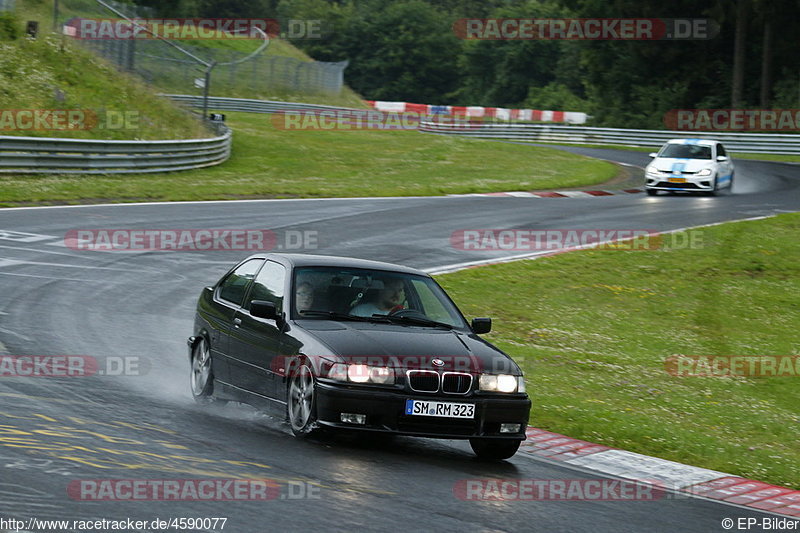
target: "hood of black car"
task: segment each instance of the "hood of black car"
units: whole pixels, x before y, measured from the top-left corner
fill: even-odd
[[[519,370],[515,363],[498,349],[475,335],[453,330],[436,328],[365,322],[339,322],[310,320],[303,322],[303,329],[332,350],[346,362],[409,369],[417,368],[458,371],[520,374]]]

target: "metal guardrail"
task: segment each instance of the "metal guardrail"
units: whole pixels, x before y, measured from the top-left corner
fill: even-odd
[[[142,141],[112,140],[91,140],[6,136],[0,136],[0,173],[13,173],[104,174],[149,173],[194,169],[220,164],[229,158],[231,153],[232,133],[226,126],[218,125],[219,136],[205,139]]]
[[[274,113],[292,111],[307,111],[314,110],[318,111],[333,110],[347,110],[351,108],[301,103],[273,101],[250,99],[219,97],[209,97],[209,108],[222,111],[234,111],[258,113]],[[177,95],[165,94],[164,96],[168,97],[177,102],[185,104],[192,107],[202,107],[202,97],[190,95]]]
[[[658,148],[671,138],[703,138],[720,140],[730,151],[744,153],[758,153],[784,155],[800,155],[800,135],[765,133],[692,132],[657,130],[642,130],[518,123],[466,123],[424,122],[420,124],[419,132],[515,140],[529,142],[611,145]],[[349,108],[311,104],[218,97],[209,97],[209,107],[218,110],[264,113],[310,110],[345,110]],[[176,101],[195,107],[201,107],[202,98],[188,95],[165,95]]]
[[[580,144],[619,145],[642,147],[658,147],[671,138],[691,138],[714,139],[722,142],[729,151],[744,153],[756,153],[786,155],[800,155],[800,135],[759,133],[699,132],[623,129],[531,124],[450,124],[435,122],[423,122],[418,130],[427,133],[457,135],[472,137],[506,139],[529,142]]]

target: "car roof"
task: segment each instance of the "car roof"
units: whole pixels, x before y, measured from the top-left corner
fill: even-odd
[[[293,267],[299,267],[320,266],[340,268],[356,268],[380,270],[419,275],[428,277],[428,274],[420,270],[400,265],[389,263],[349,257],[308,254],[272,253],[263,253],[251,256],[247,259],[258,258],[273,259],[283,263],[287,263]]]
[[[667,141],[667,144],[692,144],[706,146],[712,146],[719,142],[719,141],[711,139],[684,138],[686,139],[672,139]]]

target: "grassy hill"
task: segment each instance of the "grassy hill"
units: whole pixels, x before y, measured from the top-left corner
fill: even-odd
[[[0,110],[89,110],[91,116],[97,116],[100,122],[94,129],[0,129],[0,135],[117,139],[172,139],[205,137],[210,133],[194,115],[157,95],[156,91],[132,75],[121,73],[113,66],[95,55],[46,31],[42,32],[37,39],[28,38],[23,32],[24,20],[36,20],[26,8],[27,2],[20,2],[20,13],[14,15],[4,14],[5,27],[12,30],[0,34]],[[110,129],[99,127],[111,118],[127,117]],[[6,122],[6,128],[20,126],[15,122]],[[44,30],[49,22],[40,20],[40,28]],[[86,127],[94,125],[94,121],[86,120]]]
[[[173,139],[205,137],[211,134],[194,115],[176,106],[168,99],[158,96],[154,90],[132,76],[121,74],[112,66],[88,52],[68,46],[63,51],[57,38],[46,36],[36,40],[20,39],[13,41],[0,41],[0,110],[46,110],[59,109],[90,110],[104,123],[104,117],[126,118],[109,127],[84,130],[44,130],[24,129],[2,130],[0,134],[54,137],[117,139]]]
[[[199,90],[186,82],[186,66],[182,64],[160,66],[158,60],[154,60],[157,70],[168,72],[171,66],[176,74],[176,78],[160,77],[160,86],[149,85],[136,74],[121,72],[112,64],[90,51],[81,43],[52,32],[53,21],[52,2],[43,0],[18,0],[15,12],[3,14],[0,24],[0,109],[7,110],[5,125],[0,119],[0,135],[111,139],[170,139],[207,137],[211,134],[195,115],[157,94],[164,92],[199,94]],[[215,74],[220,82],[223,75],[233,83],[212,83],[212,95],[314,102],[353,107],[364,107],[361,98],[348,88],[336,97],[301,94],[287,90],[267,90],[254,87],[252,83],[236,83],[239,77],[229,76],[221,68]],[[9,121],[8,110],[57,110],[88,110],[84,126],[79,129],[22,129],[18,123]],[[250,40],[205,40],[180,42],[194,50],[222,53],[229,51],[248,53],[256,49],[259,42]],[[60,3],[60,22],[73,16],[108,17],[114,15],[100,10],[94,2],[68,0]],[[266,53],[253,61],[263,62],[277,56],[308,62],[313,60],[283,40],[271,40]],[[33,40],[24,35],[24,25],[27,20],[39,21],[39,37]]]

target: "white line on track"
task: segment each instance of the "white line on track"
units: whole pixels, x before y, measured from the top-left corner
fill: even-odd
[[[16,246],[0,245],[0,248],[5,248],[13,250],[18,250],[35,252],[40,253],[47,253],[47,254],[64,256],[73,258],[86,257],[90,257],[90,255],[82,255],[60,252],[52,250],[35,248],[31,248]],[[44,244],[52,244],[50,243],[41,243]]]
[[[85,265],[76,265],[57,263],[40,262],[23,260],[7,259],[0,259],[0,267],[6,266],[29,265],[53,267],[72,268],[82,269],[105,270],[123,272],[141,273],[143,269],[130,269],[110,267]]]
[[[6,211],[25,210],[56,209],[70,209],[100,207],[119,207],[140,206],[189,205],[228,204],[278,202],[331,201],[361,201],[365,200],[376,201],[392,201],[408,199],[417,199],[450,198],[447,196],[387,196],[385,197],[344,197],[322,198],[302,198],[268,199],[224,200],[196,201],[173,201],[151,202],[116,203],[43,206],[14,207],[0,208],[0,214]]]

